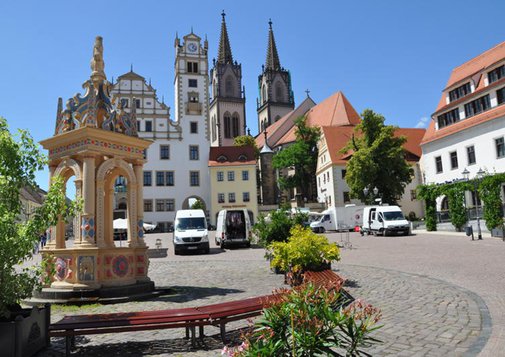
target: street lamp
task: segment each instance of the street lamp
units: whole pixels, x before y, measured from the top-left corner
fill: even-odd
[[[371,185],[369,185],[365,187],[364,186],[363,193],[366,199],[370,191],[369,186]],[[379,191],[379,189],[375,186],[372,190],[373,196],[374,198],[378,195]],[[379,198],[378,200],[380,206],[382,203],[382,199]]]
[[[476,174],[474,179],[472,180],[473,184],[473,190],[475,201],[476,215],[478,234],[478,240],[482,240],[482,235],[480,223],[480,214],[479,210],[480,210],[478,190],[478,184],[485,173],[482,169],[483,168],[479,168],[479,170]],[[469,180],[469,175],[470,173],[466,167],[462,173],[462,174],[466,182],[467,181]],[[473,239],[473,233],[472,235],[472,241]],[[466,203],[466,199],[465,197],[465,201]]]

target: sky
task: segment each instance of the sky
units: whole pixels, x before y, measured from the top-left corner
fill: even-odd
[[[339,0],[315,1],[267,1],[207,0],[179,1],[88,0],[79,2],[58,0],[35,1],[1,0],[0,8],[0,116],[7,118],[11,129],[28,129],[36,142],[53,136],[58,96],[65,101],[82,90],[81,84],[90,76],[90,62],[94,38],[98,35],[103,36],[105,71],[109,80],[129,71],[132,64],[135,72],[150,80],[157,92],[174,111],[174,39],[177,32],[180,38],[192,31],[209,42],[209,64],[217,55],[222,9],[226,14],[226,21],[234,59],[242,64],[243,84],[246,89],[246,110],[247,124],[253,135],[257,134],[256,99],[258,95],[258,76],[266,58],[269,18],[272,22],[281,65],[290,71],[296,105],[306,97],[305,89],[317,103],[341,90],[359,113],[368,107],[385,116],[386,123],[403,127],[426,127],[453,68],[465,62],[505,40],[503,21],[505,1],[431,0],[416,1],[394,0],[343,1]],[[47,188],[47,170],[36,177],[41,188]]]

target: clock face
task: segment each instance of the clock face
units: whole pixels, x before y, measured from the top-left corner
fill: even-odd
[[[197,49],[197,47],[195,43],[189,43],[188,46],[188,51],[191,52],[195,52]]]

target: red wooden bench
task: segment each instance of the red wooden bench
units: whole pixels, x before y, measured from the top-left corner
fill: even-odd
[[[322,287],[329,291],[339,292],[340,296],[339,301],[345,306],[355,300],[343,287],[346,280],[330,269],[319,271],[307,271],[303,273],[303,283],[311,283],[317,286]]]

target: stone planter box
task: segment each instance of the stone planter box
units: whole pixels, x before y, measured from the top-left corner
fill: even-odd
[[[13,314],[13,321],[4,322],[0,322],[0,342],[1,350],[0,355],[4,357],[28,357],[33,355],[37,352],[49,345],[48,327],[50,322],[50,304],[42,308],[36,307],[22,310]]]

